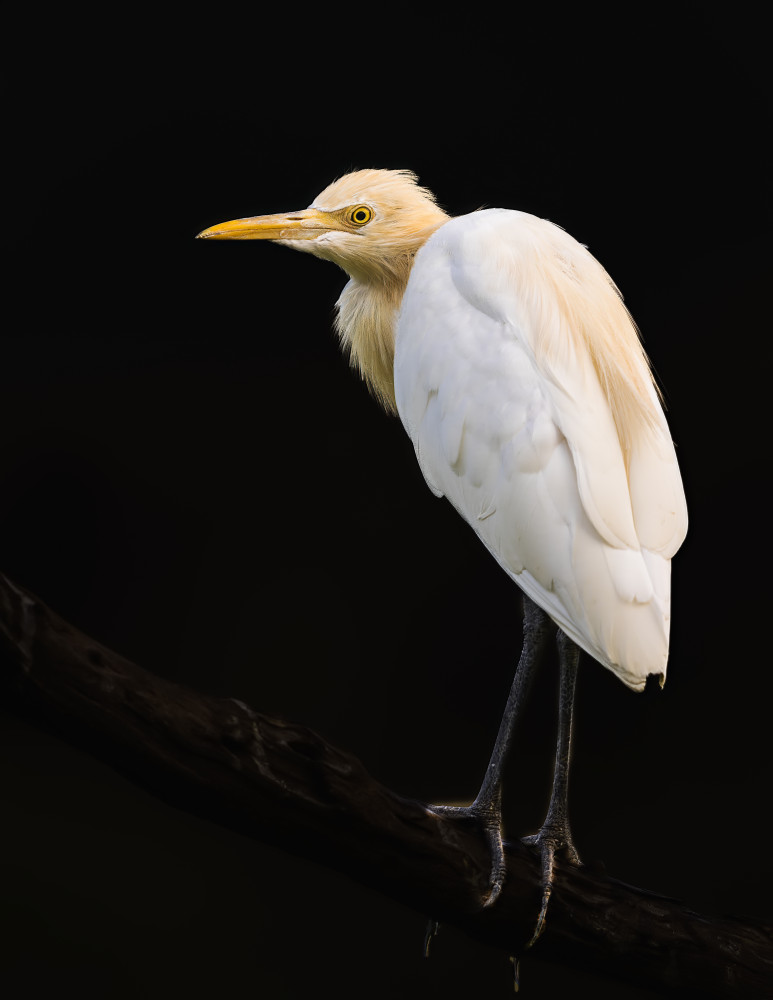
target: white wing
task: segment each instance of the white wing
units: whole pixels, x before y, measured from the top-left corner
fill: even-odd
[[[645,377],[652,419],[634,437],[627,471],[618,429],[591,356],[582,339],[565,335],[564,325],[581,312],[578,281],[590,282],[603,303],[627,316],[603,269],[579,244],[556,226],[523,213],[489,209],[442,225],[417,255],[399,314],[396,331],[395,386],[398,409],[431,490],[450,499],[509,575],[583,648],[636,690],[643,689],[648,673],[666,674],[670,609],[670,559],[686,532],[686,507],[674,449],[642,355],[630,362]]]

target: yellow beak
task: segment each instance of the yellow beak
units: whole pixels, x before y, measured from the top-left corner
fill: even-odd
[[[270,215],[234,220],[213,226],[199,233],[196,238],[215,239],[312,240],[325,231],[347,229],[336,213],[330,213],[310,208],[298,212]]]

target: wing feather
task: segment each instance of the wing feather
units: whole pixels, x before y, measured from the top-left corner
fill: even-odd
[[[443,225],[418,253],[399,314],[396,333],[395,386],[398,409],[431,489],[448,497],[508,573],[577,642],[634,688],[642,688],[648,672],[665,674],[668,642],[670,557],[685,536],[686,512],[676,456],[642,351],[630,362],[610,357],[609,349],[592,341],[589,296],[603,297],[600,324],[629,319],[604,271],[584,249],[558,227],[522,213],[490,209]],[[643,414],[620,431],[621,414]]]

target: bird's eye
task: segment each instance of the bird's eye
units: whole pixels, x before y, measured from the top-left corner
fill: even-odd
[[[351,223],[357,226],[362,226],[368,223],[373,217],[373,212],[368,206],[362,205],[358,205],[349,210],[348,214],[348,218]]]

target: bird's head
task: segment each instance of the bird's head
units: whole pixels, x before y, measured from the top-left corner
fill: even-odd
[[[408,269],[415,253],[431,234],[449,218],[429,191],[418,185],[416,174],[406,170],[384,170],[366,169],[347,174],[326,187],[314,200],[309,208],[294,212],[240,219],[214,226],[198,234],[199,238],[216,239],[268,239],[333,261],[358,281],[368,282],[388,279]]]

